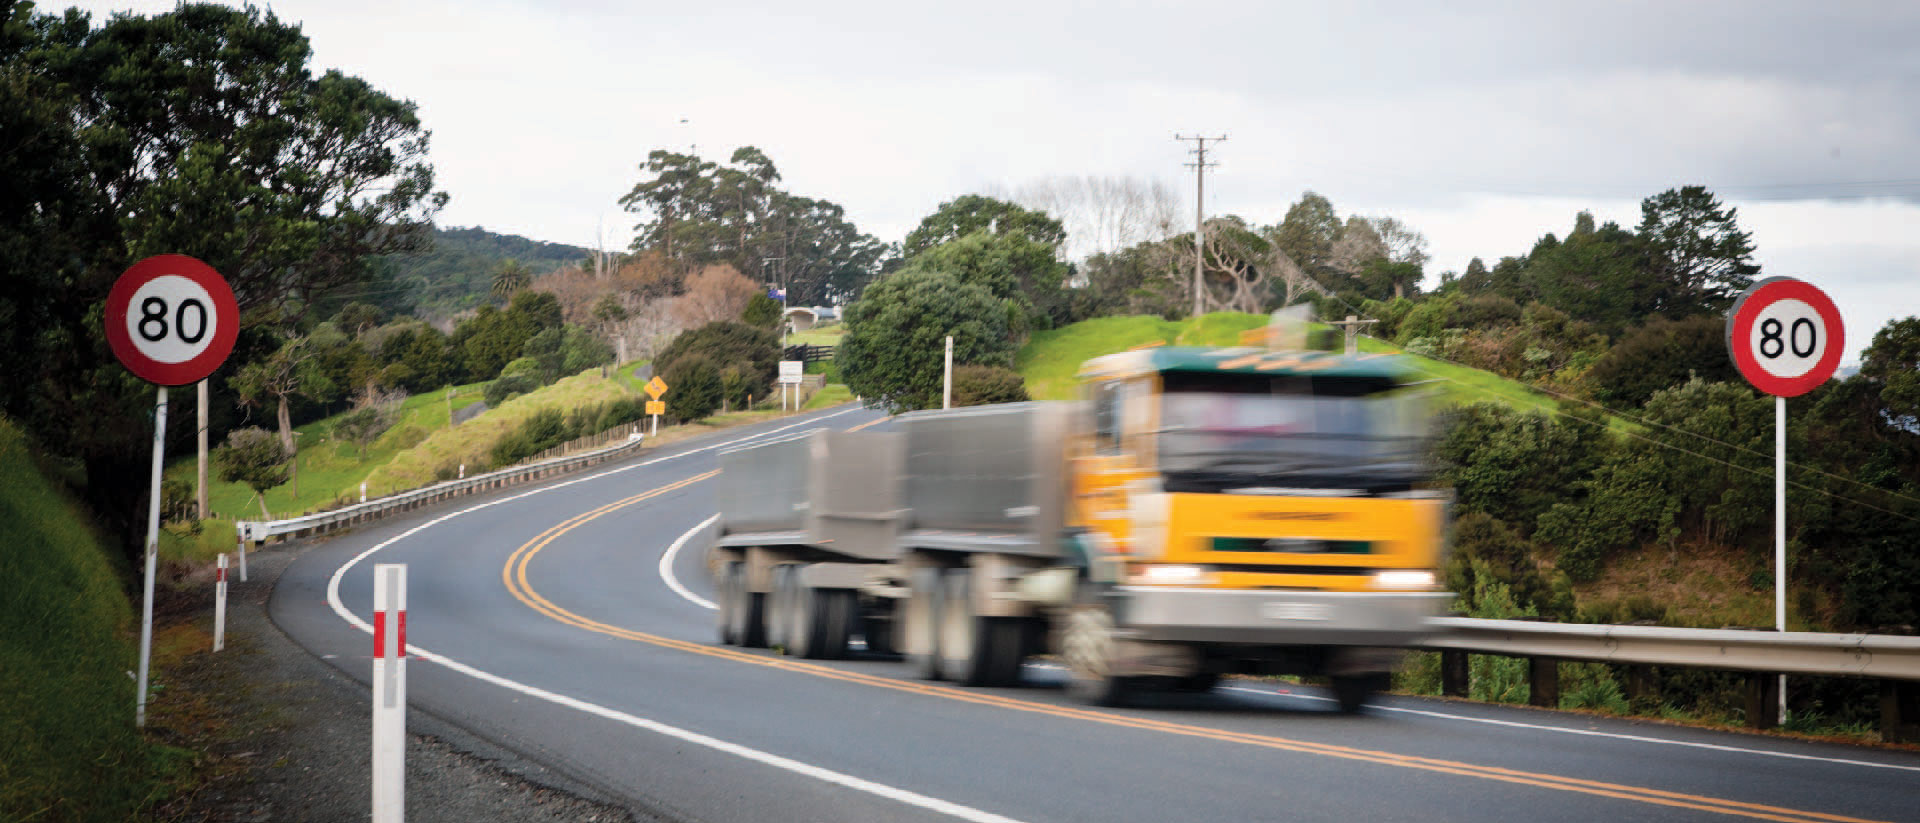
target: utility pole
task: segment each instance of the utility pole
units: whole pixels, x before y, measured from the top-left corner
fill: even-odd
[[[1194,272],[1192,316],[1197,317],[1203,312],[1204,228],[1204,177],[1206,169],[1217,164],[1207,163],[1207,142],[1219,143],[1228,140],[1225,134],[1216,137],[1196,136],[1190,137],[1176,134],[1176,140],[1193,141],[1196,147],[1191,151],[1197,156],[1195,162],[1184,164],[1196,170],[1196,223],[1195,236],[1196,258]]]

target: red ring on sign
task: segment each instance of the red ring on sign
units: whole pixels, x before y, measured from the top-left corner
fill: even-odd
[[[198,382],[214,372],[229,356],[237,339],[240,312],[233,291],[225,279],[203,261],[184,255],[164,254],[146,258],[132,265],[112,286],[105,306],[104,321],[106,337],[113,353],[128,370],[141,379],[163,386],[179,386]],[[162,363],[146,356],[134,344],[127,330],[126,320],[134,294],[148,282],[165,275],[177,275],[193,281],[206,291],[212,302],[215,329],[208,347],[194,358],[177,363]]]
[[[1782,397],[1796,397],[1811,391],[1833,377],[1844,350],[1845,336],[1841,318],[1836,306],[1824,292],[1807,282],[1787,277],[1774,277],[1757,282],[1738,299],[1729,313],[1726,332],[1729,353],[1741,374],[1762,393]],[[1748,342],[1760,314],[1772,304],[1787,299],[1798,299],[1813,308],[1825,325],[1827,341],[1820,360],[1805,374],[1791,378],[1777,377],[1767,372],[1754,357]]]

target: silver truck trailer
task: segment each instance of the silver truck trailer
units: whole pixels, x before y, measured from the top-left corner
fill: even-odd
[[[1071,408],[1068,404],[1023,403],[904,414],[893,422],[898,431],[849,433],[816,430],[721,453],[720,516],[712,552],[719,582],[720,637],[727,644],[777,647],[802,657],[844,657],[857,636],[871,654],[903,652],[929,676],[978,684],[1010,684],[1018,680],[1021,660],[1047,642],[1037,610],[1059,586],[1034,586],[1035,574],[1058,565],[1065,508],[1065,452]],[[1057,577],[1071,587],[1072,571]]]

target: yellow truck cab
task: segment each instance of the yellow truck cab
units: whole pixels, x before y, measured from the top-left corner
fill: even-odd
[[[1204,690],[1228,672],[1329,676],[1343,709],[1356,710],[1385,680],[1400,655],[1392,649],[1416,644],[1451,596],[1437,588],[1447,504],[1443,493],[1427,489],[1426,417],[1404,366],[1390,356],[1231,348],[1154,347],[1100,357],[1082,367],[1085,402],[1068,446],[1071,498],[1065,519],[1087,573],[1072,617],[1060,623],[1059,647],[1073,675],[1073,689],[1098,702],[1117,702],[1132,688],[1152,682]]]

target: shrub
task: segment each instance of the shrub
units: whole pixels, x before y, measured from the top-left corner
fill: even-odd
[[[666,397],[668,413],[674,418],[683,421],[697,420],[709,416],[719,407],[723,389],[719,371],[712,360],[698,356],[682,356],[662,376],[671,388]]]
[[[1026,401],[1030,399],[1021,376],[1010,369],[995,366],[967,365],[956,367],[953,376],[953,404],[957,407]]]
[[[515,396],[529,392],[539,388],[539,384],[531,377],[524,375],[514,375],[499,378],[489,383],[484,391],[483,396],[489,407],[496,407]]]
[[[499,467],[513,464],[572,439],[574,433],[568,425],[565,415],[558,409],[543,409],[525,420],[509,435],[496,442],[489,455],[492,465]]]
[[[670,406],[682,387],[669,376],[682,361],[696,358],[708,361],[716,383],[714,407],[718,407],[720,370],[730,366],[739,368],[747,380],[747,392],[762,398],[770,393],[782,353],[778,336],[771,330],[752,327],[738,322],[716,321],[679,335],[654,359],[655,370],[673,387],[667,398]]]
[[[246,486],[258,494],[286,482],[291,469],[285,449],[276,436],[262,428],[248,427],[231,432],[224,447],[214,451],[210,457],[218,478],[224,482],[236,482]]]

